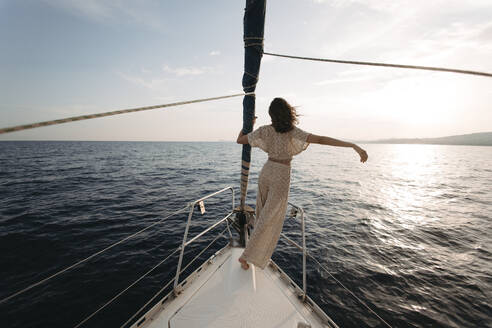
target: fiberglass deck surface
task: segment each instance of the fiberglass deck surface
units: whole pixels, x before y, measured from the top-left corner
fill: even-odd
[[[147,327],[158,328],[168,327],[175,328],[214,327],[270,327],[325,327],[311,310],[298,300],[295,294],[283,280],[268,266],[263,270],[255,268],[253,274],[253,265],[246,271],[241,268],[238,259],[244,249],[232,247],[216,258],[214,262],[201,272],[200,276],[191,281],[181,294],[150,320]]]

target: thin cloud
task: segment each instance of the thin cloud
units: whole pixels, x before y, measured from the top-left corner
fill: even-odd
[[[164,30],[161,17],[157,16],[155,8],[149,8],[137,2],[117,1],[109,1],[87,0],[82,1],[76,0],[44,0],[45,3],[51,6],[68,12],[77,16],[83,17],[89,20],[104,24],[111,23],[123,23],[132,22],[156,30]]]
[[[209,55],[212,56],[217,56],[221,54],[221,52],[217,50],[214,50],[210,52]]]
[[[102,20],[110,18],[113,16],[114,10],[110,4],[105,4],[99,1],[89,0],[82,1],[60,0],[44,0],[44,2],[53,7],[59,8],[61,9],[77,15],[86,17],[92,20],[102,21]]]
[[[190,66],[186,67],[182,67],[172,68],[166,65],[162,68],[164,72],[165,72],[173,74],[179,77],[186,76],[192,76],[201,75],[210,72],[212,69],[209,67],[192,67]]]

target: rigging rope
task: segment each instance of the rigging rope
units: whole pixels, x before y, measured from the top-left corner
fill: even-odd
[[[143,232],[156,225],[173,216],[182,212],[188,208],[188,206],[176,211],[165,217],[142,229],[131,235],[126,237],[119,241],[93,254],[88,257],[73,264],[59,271],[54,274],[35,283],[30,285],[27,287],[12,294],[11,295],[0,300],[0,304],[5,302],[37,286],[42,284],[69,270],[97,256],[106,251]]]
[[[29,124],[10,127],[2,128],[0,130],[0,134],[14,132],[29,129],[46,126],[72,122],[97,118],[116,115],[149,110],[163,108],[195,103],[211,101],[222,99],[235,97],[249,95],[254,95],[254,92],[249,92],[247,93],[242,93],[230,95],[199,99],[191,100],[159,105],[150,106],[135,108],[112,111],[108,112],[85,115],[66,118]]]
[[[371,66],[377,66],[397,68],[415,69],[422,70],[436,71],[456,73],[465,74],[476,75],[488,77],[492,77],[492,73],[476,71],[456,69],[436,67],[423,66],[411,65],[393,64],[373,62],[354,61],[342,60],[328,59],[287,55],[265,52],[263,52],[264,55],[268,55],[272,56],[303,60],[316,61],[336,63],[345,64],[349,64]]]

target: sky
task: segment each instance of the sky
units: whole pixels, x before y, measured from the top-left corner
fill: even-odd
[[[232,94],[241,92],[244,50],[242,37],[244,1],[219,0],[199,1],[154,1],[0,0],[0,128],[73,116]],[[431,137],[492,131],[492,78],[444,73],[302,61],[263,56],[257,88],[257,126],[270,123],[267,106],[274,97],[285,97],[301,114],[299,127],[309,132],[341,139],[361,140],[397,137]],[[409,0],[268,0],[267,5],[265,31],[265,51],[303,56],[445,67],[492,72],[492,2],[488,0]],[[0,135],[0,140],[106,140],[139,141],[233,141],[242,125],[242,97],[229,99],[129,114],[53,126]]]

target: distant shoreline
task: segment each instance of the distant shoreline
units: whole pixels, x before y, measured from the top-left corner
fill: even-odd
[[[468,144],[462,143],[464,144],[450,143],[420,143],[414,142],[416,143],[410,142],[386,142],[366,141],[359,141],[356,143],[363,144],[370,144],[391,145],[426,145],[447,146],[470,146],[487,147],[491,147],[492,145],[492,144]]]
[[[372,140],[356,140],[358,141],[351,140],[351,142],[366,144],[410,144],[433,145],[446,145],[469,146],[492,146],[492,132],[485,132],[481,133],[476,133],[470,134],[449,136],[436,138],[396,138]],[[132,142],[136,143],[155,142],[180,143],[225,143],[236,142],[231,140],[205,141],[200,141],[196,140],[192,141],[141,140],[0,140],[0,142],[117,142]],[[351,139],[342,139],[346,141]]]
[[[474,146],[492,146],[492,132],[484,132],[480,133],[476,133],[461,135],[456,135],[443,137],[433,138],[399,138],[383,139],[367,141],[358,141],[359,143],[372,144],[417,144],[440,145],[451,145]]]
[[[0,143],[33,143],[31,142],[48,143],[50,142],[55,143],[121,143],[184,143],[182,144],[190,143],[188,144],[197,143],[235,143],[235,141],[131,141],[125,140],[121,141],[115,140],[0,140]],[[370,144],[393,145],[438,145],[461,146],[475,146],[488,147],[492,146],[492,144],[455,144],[447,143],[449,144],[439,143],[428,143],[406,142],[396,142],[374,141],[349,141],[359,144]]]

